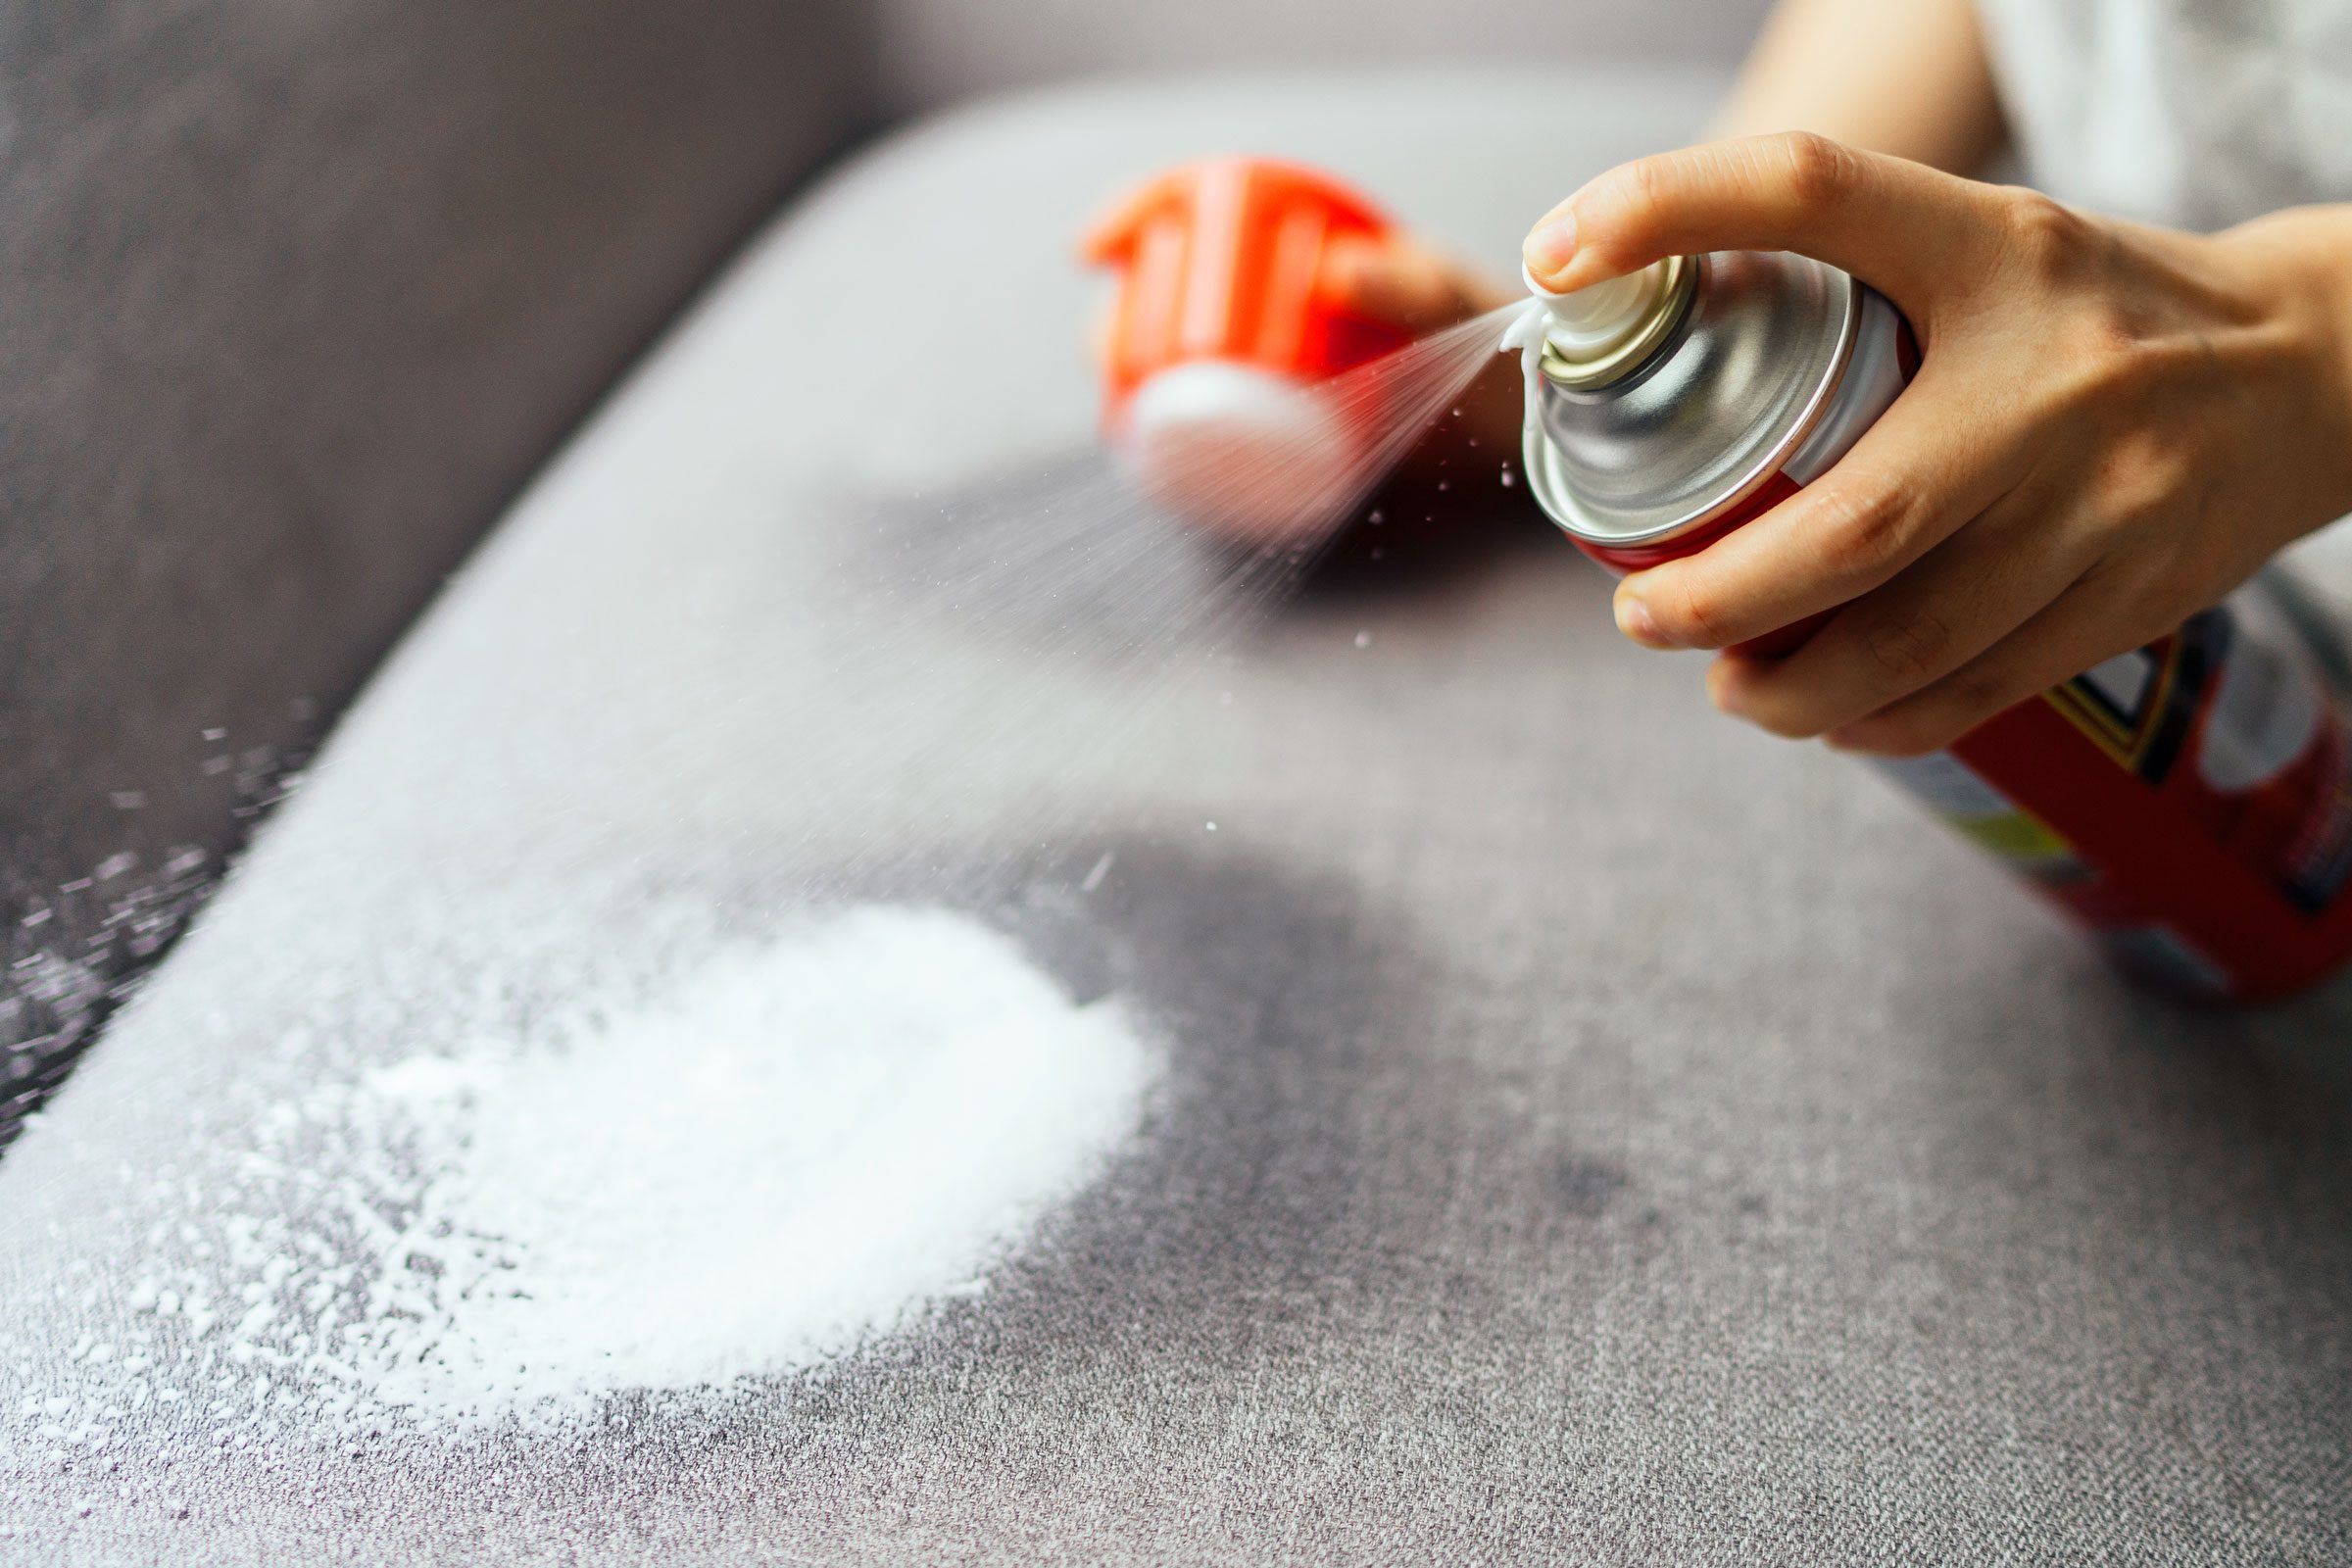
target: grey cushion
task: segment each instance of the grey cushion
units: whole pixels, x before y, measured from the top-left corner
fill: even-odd
[[[0,35],[0,1131],[122,979],[162,941],[282,767],[299,757],[511,496],[693,287],[864,107],[866,59],[854,7],[706,0],[654,12],[615,0],[369,0],[319,7],[216,0],[160,7],[79,0],[9,9]]]
[[[1069,233],[1118,181],[1209,144],[1276,150],[1351,174],[1443,239],[1502,267],[1526,220],[1602,162],[1689,131],[1712,81],[1562,72],[1109,87],[1053,94],[940,120],[858,162],[789,218],[588,426],[412,636],[226,890],[0,1171],[0,1508],[38,1562],[265,1561],[328,1548],[382,1562],[2319,1562],[2346,1557],[2352,1305],[2345,991],[2259,1014],[2184,1013],[2130,991],[1999,873],[1927,824],[1865,768],[1712,717],[1692,661],[1641,654],[1609,628],[1606,582],[1494,487],[1491,531],[1444,571],[1365,571],[1316,589],[1151,700],[1099,617],[1054,618],[1017,577],[997,598],[890,593],[893,561],[942,559],[986,523],[904,502],[1017,491],[1029,465],[1085,446],[1095,417]],[[76,1348],[133,1324],[124,1287],[274,1102],[639,962],[637,905],[680,901],[743,922],[798,902],[877,893],[946,899],[1012,924],[1076,984],[1129,993],[1169,1032],[1168,1097],[1145,1137],[989,1291],[806,1378],[773,1378],[722,1418],[655,1411],[577,1440],[393,1443],[224,1458],[196,1411],[142,1413],[101,1460],[50,1460],[19,1398],[74,1382]]]

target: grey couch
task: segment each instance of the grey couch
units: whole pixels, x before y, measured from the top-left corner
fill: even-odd
[[[1092,739],[1134,696],[1116,648],[1012,595],[981,612],[892,597],[888,564],[978,496],[1091,438],[1071,228],[1118,181],[1209,145],[1256,147],[1336,168],[1457,249],[1505,266],[1520,222],[1587,171],[1696,127],[1745,17],[1721,22],[1697,61],[1264,72],[1060,86],[924,119],[824,173],[614,390],[612,373],[806,164],[866,115],[1009,73],[1033,51],[961,9],[883,6],[868,15],[709,9],[696,28],[611,13],[357,12],[287,30],[221,8],[16,39],[71,136],[13,139],[29,284],[8,290],[11,420],[9,870],[49,918],[17,930],[16,1036],[97,1034],[67,1089],[0,1169],[0,1541],[37,1562],[506,1562],[2337,1561],[2352,1556],[2352,1252],[2344,989],[2257,1014],[2189,1014],[2139,997],[1859,768],[1711,720],[1689,662],[1639,656],[1608,629],[1605,584],[1499,494],[1481,549],[1314,585],[1117,748]],[[1133,995],[1168,1031],[1168,1096],[1146,1140],[1065,1212],[1005,1285],[811,1374],[775,1378],[724,1418],[668,1414],[566,1443],[381,1444],[281,1459],[217,1447],[195,1414],[148,1411],[88,1456],[40,1433],[42,1401],[134,1313],[119,1283],[270,1106],[458,1027],[484,987],[530,1006],[625,948],[643,904],[781,907],[814,890],[941,899],[1011,925],[1073,983]],[[235,795],[334,721],[311,773],[133,1002],[97,1032],[105,988],[162,945],[203,870],[155,871],[183,843],[218,858],[242,832]],[[1204,49],[1212,24],[1043,12],[1038,58],[1098,66],[1108,32]],[[931,679],[889,726],[839,672],[867,658]],[[894,338],[937,256],[956,257],[969,309]],[[448,591],[434,587],[534,469],[538,475]],[[61,899],[54,891],[127,850],[139,864]],[[1295,60],[1318,32],[1263,28]]]
[[[1086,73],[1576,52],[1727,64],[1753,25],[1756,4],[1410,6],[1140,8],[1074,0],[993,7],[906,0],[696,0],[684,7],[347,3],[298,16],[244,0],[140,6],[88,1],[0,20],[0,73],[10,130],[0,149],[0,323],[5,535],[0,537],[0,1140],[211,885],[255,814],[501,507],[700,283],[809,171],[895,120],[962,95]]]

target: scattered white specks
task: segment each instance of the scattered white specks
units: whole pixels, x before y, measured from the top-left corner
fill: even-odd
[[[646,994],[579,999],[525,1043],[478,1035],[426,1044],[406,1058],[316,1089],[258,1117],[244,1147],[223,1149],[181,1226],[158,1233],[151,1277],[125,1283],[128,1333],[74,1343],[30,1413],[63,1455],[154,1399],[221,1451],[264,1455],[272,1437],[343,1446],[394,1424],[429,1433],[507,1419],[548,1429],[586,1415],[608,1394],[733,1389],[746,1379],[808,1366],[899,1325],[939,1299],[980,1295],[993,1268],[1039,1217],[1082,1184],[1137,1123],[1157,1057],[1115,998],[1075,1004],[1008,939],[961,913],[874,906],[762,940],[737,937],[681,956],[670,981]]]
[[[1373,639],[1371,631],[1363,628],[1356,633],[1353,640],[1353,646],[1359,649],[1364,649],[1371,646]]]
[[[143,808],[148,804],[144,792],[133,790],[112,791],[109,798],[112,805],[117,810],[134,810]]]
[[[1109,872],[1115,860],[1115,852],[1104,852],[1094,863],[1079,886],[1081,892],[1090,894],[1098,890]]]
[[[208,727],[201,730],[201,737],[204,741],[216,743],[226,738],[227,732],[226,728],[217,727]]]
[[[137,865],[138,858],[134,853],[122,852],[105,858],[94,869],[95,880],[101,882],[110,881],[133,869]]]

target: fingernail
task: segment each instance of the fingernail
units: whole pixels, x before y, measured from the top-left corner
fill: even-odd
[[[1577,247],[1576,223],[1572,211],[1565,211],[1542,224],[1530,233],[1523,245],[1523,259],[1530,272],[1540,281],[1547,281],[1565,268],[1575,255]]]
[[[1619,593],[1614,609],[1617,625],[1625,636],[1648,648],[1664,650],[1673,646],[1660,629],[1648,608],[1638,596],[1628,593]]]

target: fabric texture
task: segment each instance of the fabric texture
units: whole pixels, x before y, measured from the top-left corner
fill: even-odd
[[[1979,0],[2007,108],[2034,180],[2064,201],[2142,220],[2200,229],[2220,228],[2285,206],[2352,198],[2352,4],[2331,0]]]
[[[158,952],[265,800],[508,501],[665,319],[857,115],[870,89],[855,10],[807,0],[785,7],[705,0],[656,14],[627,0],[359,0],[316,6],[222,0],[163,5],[75,0],[8,9],[0,32],[0,1142],[104,1012],[110,992]]]
[[[979,592],[905,598],[906,566],[973,545],[972,505],[1094,440],[1076,226],[1125,181],[1216,141],[1322,164],[1500,271],[1530,215],[1607,163],[1689,133],[1720,86],[1712,77],[1559,71],[1127,85],[1050,94],[939,120],[858,162],[781,222],[584,429],[410,637],[235,876],[0,1172],[0,1542],[24,1562],[1117,1564],[2332,1562],[2352,1556],[2351,991],[2256,1013],[2187,1012],[2135,994],[1993,867],[1923,820],[1868,769],[1716,719],[1692,659],[1642,654],[1610,628],[1606,584],[1494,478],[1491,529],[1439,556],[1396,550],[1317,584],[1189,676],[1157,678],[1149,583],[1091,572],[1122,540]],[[956,903],[1013,928],[1076,989],[1118,991],[1164,1032],[1167,1090],[1141,1138],[989,1287],[810,1374],[766,1380],[716,1413],[626,1406],[584,1435],[243,1447],[223,1434],[252,1372],[231,1370],[216,1407],[147,1405],[86,1453],[42,1402],[151,1324],[128,1290],[290,1097],[571,996],[585,974],[643,963],[634,909],[683,900],[728,919],[844,895]]]

